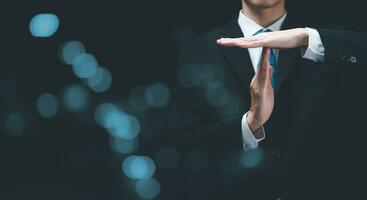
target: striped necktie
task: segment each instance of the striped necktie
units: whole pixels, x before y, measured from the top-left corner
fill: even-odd
[[[273,88],[275,88],[277,81],[277,59],[276,55],[274,51],[274,49],[271,49],[269,58],[269,62],[272,67],[273,71],[271,83]],[[266,32],[271,32],[271,30],[267,29],[262,29],[258,31],[254,34],[252,35],[256,35]]]

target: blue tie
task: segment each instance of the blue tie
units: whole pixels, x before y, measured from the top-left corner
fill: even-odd
[[[277,59],[275,54],[274,49],[271,49],[269,58],[269,62],[272,67],[273,71],[271,83],[273,88],[275,88],[277,80]],[[266,32],[271,32],[271,30],[267,29],[262,29],[258,31],[254,34],[252,35],[256,35]]]

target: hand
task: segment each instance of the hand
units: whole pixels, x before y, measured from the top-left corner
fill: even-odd
[[[309,34],[308,30],[305,28],[297,28],[293,29],[285,30],[281,31],[267,32],[250,37],[246,38],[222,38],[217,40],[217,44],[224,46],[237,46],[243,48],[249,48],[264,47],[281,49],[285,49],[294,48],[302,46],[308,46]]]
[[[262,126],[269,118],[273,110],[274,104],[274,92],[271,83],[272,72],[272,68],[269,63],[270,49],[268,48],[264,48],[262,54],[260,66],[257,70],[255,75],[252,80],[250,85],[251,99],[251,106],[250,110],[247,114],[247,122],[251,131],[254,132]]]

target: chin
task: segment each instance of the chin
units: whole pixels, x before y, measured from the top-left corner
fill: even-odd
[[[249,6],[255,7],[263,9],[270,8],[275,6],[284,1],[285,0],[243,0],[245,4],[246,3]]]

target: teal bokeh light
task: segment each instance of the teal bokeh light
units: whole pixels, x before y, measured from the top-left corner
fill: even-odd
[[[230,99],[230,94],[228,90],[225,86],[220,86],[216,87],[207,87],[205,91],[205,95],[208,101],[211,105],[219,107],[225,105]]]
[[[103,127],[105,127],[105,120],[108,114],[112,112],[118,112],[119,110],[118,106],[112,103],[102,103],[98,105],[97,106],[95,110],[94,115],[97,124]]]
[[[96,87],[101,84],[102,84],[104,77],[105,69],[101,68],[103,67],[99,67],[95,70],[97,71],[91,76],[84,80],[84,81],[86,84],[87,85],[91,88]]]
[[[53,35],[57,30],[59,26],[59,19],[55,14],[47,13],[41,13],[43,14],[38,14],[34,16],[31,20],[29,24],[29,29],[31,33],[34,37],[49,37]]]
[[[138,120],[136,117],[126,114],[122,112],[115,112],[113,113],[109,113],[106,118],[105,121],[105,126],[110,134],[114,135],[113,136],[125,139],[132,139],[136,137],[139,133],[141,128]]]
[[[75,58],[80,54],[86,53],[86,51],[84,45],[79,41],[69,41],[63,44],[62,44],[59,50],[59,57],[62,63],[68,64],[71,65],[73,64]]]
[[[67,87],[64,92],[63,98],[64,104],[67,109],[71,111],[81,111],[85,109],[88,105],[90,100],[90,95],[87,89],[85,88],[81,85],[77,84],[74,84]]]
[[[38,112],[41,116],[46,118],[50,118],[56,115],[57,114],[59,105],[57,99],[54,95],[47,93],[44,94],[40,95],[37,100],[36,107]]]
[[[201,82],[201,69],[199,65],[191,64],[187,64],[178,69],[178,79],[183,86],[186,87],[192,87],[199,86]]]
[[[11,113],[7,115],[5,119],[5,123],[4,126],[6,133],[12,137],[16,138],[22,136],[24,132],[24,128],[25,128],[23,117],[18,113]]]
[[[109,90],[112,85],[112,74],[105,68],[98,68],[96,71],[96,73],[92,75],[92,76],[88,78],[87,82],[90,89],[94,91],[94,92],[101,93],[106,91]]]
[[[255,149],[250,151],[243,151],[240,156],[240,164],[245,167],[248,168],[254,168],[260,165],[263,159],[263,150],[259,147]]]
[[[113,151],[117,153],[123,154],[127,154],[132,153],[137,150],[139,143],[137,138],[131,139],[127,139],[119,138],[112,136],[111,135],[109,142],[110,140],[110,145]]]
[[[96,59],[93,55],[86,53],[81,53],[74,57],[72,65],[74,74],[80,78],[88,78],[94,75],[94,74],[97,70],[98,64]]]
[[[131,179],[147,179],[152,177],[155,172],[156,168],[154,161],[150,158],[146,156],[137,156],[133,155],[128,157],[123,161],[122,165],[122,169],[125,175]]]
[[[115,137],[129,140],[135,138],[139,133],[141,128],[139,120],[135,117],[124,112],[121,108],[114,104],[108,103],[101,103],[96,107],[95,112],[95,118],[98,124],[106,129],[111,135]]]
[[[145,95],[146,101],[149,106],[156,108],[162,108],[167,105],[170,99],[170,91],[168,87],[165,84],[157,82],[150,85],[146,88]]]
[[[150,179],[139,180],[136,184],[135,189],[137,193],[141,198],[146,199],[152,199],[156,197],[160,192],[161,188],[159,182],[154,178],[148,178]]]

